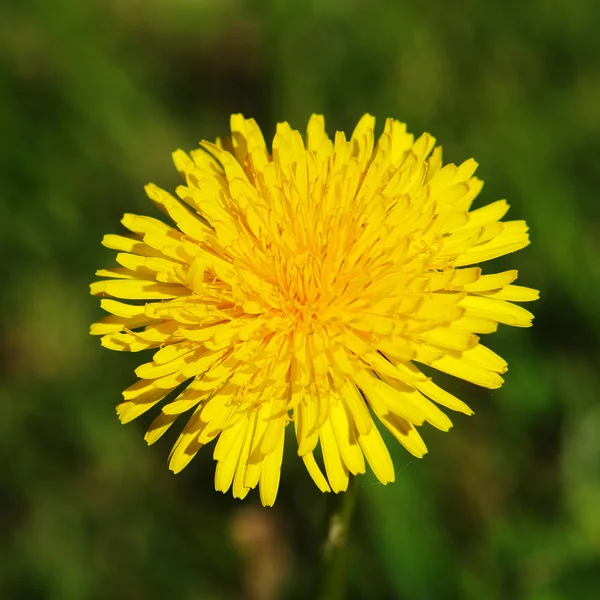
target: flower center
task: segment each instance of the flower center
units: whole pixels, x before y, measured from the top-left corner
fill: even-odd
[[[310,252],[306,251],[297,255],[289,255],[288,260],[282,261],[281,268],[278,274],[279,288],[281,293],[284,310],[300,320],[311,320],[316,317],[322,305],[321,298],[321,261]]]

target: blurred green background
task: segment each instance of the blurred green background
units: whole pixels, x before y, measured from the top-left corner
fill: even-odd
[[[414,460],[396,444],[390,444],[398,474],[395,485],[379,486],[371,474],[360,477],[347,598],[575,600],[600,597],[600,437],[599,368],[600,224],[598,206],[600,139],[600,5],[592,0],[475,2],[344,0],[115,0],[76,2],[69,0],[4,1],[0,6],[0,234],[2,252],[0,422],[0,599],[261,599],[310,597],[327,498],[318,492],[289,444],[276,508],[261,510],[256,492],[243,503],[213,491],[214,465],[209,448],[175,477],[165,467],[171,439],[147,449],[142,435],[152,416],[122,427],[113,410],[141,357],[108,352],[88,335],[88,324],[101,315],[97,300],[87,294],[95,268],[112,266],[114,254],[99,245],[102,234],[119,231],[122,212],[151,212],[142,186],[150,180],[170,190],[178,180],[169,153],[226,132],[231,111],[255,117],[269,137],[281,119],[302,130],[311,112],[325,113],[329,131],[350,130],[364,112],[405,120],[412,132],[431,131],[443,145],[447,162],[476,157],[485,185],[479,203],[508,198],[513,218],[525,218],[531,227],[532,246],[491,266],[520,268],[520,283],[541,289],[533,330],[502,329],[488,341],[511,364],[504,388],[494,393],[449,380],[446,385],[476,409],[474,418],[455,415],[452,432],[422,431],[431,453],[422,461]]]

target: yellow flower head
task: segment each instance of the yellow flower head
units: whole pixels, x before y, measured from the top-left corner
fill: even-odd
[[[176,225],[172,227],[155,218],[126,214],[121,222],[132,233],[104,236],[103,245],[116,250],[119,267],[97,272],[104,280],[91,284],[92,294],[102,296],[101,307],[111,314],[91,327],[106,348],[130,351],[154,349],[153,359],[135,370],[139,380],[126,390],[117,414],[125,424],[163,401],[162,408],[145,435],[151,445],[181,416],[187,421],[170,454],[169,467],[176,473],[185,467],[203,445],[215,440],[216,489],[242,498],[259,483],[262,504],[273,505],[278,491],[286,425],[293,421],[299,455],[321,491],[345,491],[350,475],[365,472],[365,459],[382,484],[394,481],[394,467],[373,416],[413,455],[421,458],[427,449],[416,428],[426,422],[446,432],[452,423],[438,405],[467,414],[472,412],[466,404],[438,386],[416,366],[421,363],[486,388],[498,388],[508,364],[480,342],[479,334],[495,332],[498,323],[522,327],[531,326],[532,313],[510,302],[536,300],[537,291],[514,285],[517,270],[485,275],[475,264],[518,250],[529,243],[524,221],[500,222],[509,207],[504,200],[470,211],[483,182],[474,177],[476,161],[442,167],[442,151],[428,133],[415,140],[402,123],[388,118],[381,136],[374,145],[374,118],[365,114],[348,141],[341,131],[331,140],[325,132],[323,116],[310,117],[305,140],[286,123],[279,124],[270,151],[256,122],[233,114],[230,139],[203,143],[189,155],[178,149],[173,161],[186,182],[175,190],[179,200],[151,183],[145,192]],[[313,456],[320,443],[325,475]]]

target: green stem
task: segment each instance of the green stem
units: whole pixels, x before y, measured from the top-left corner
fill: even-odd
[[[331,494],[328,499],[327,526],[326,538],[322,550],[322,567],[321,586],[319,600],[340,600],[345,598],[345,593],[347,577],[348,549],[350,533],[350,526],[356,500],[356,492],[355,477],[351,476],[347,492],[336,494]]]

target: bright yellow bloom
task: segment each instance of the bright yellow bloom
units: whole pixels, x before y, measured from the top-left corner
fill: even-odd
[[[146,441],[153,444],[181,414],[188,420],[169,457],[169,467],[176,473],[185,467],[202,446],[215,439],[216,489],[242,498],[259,483],[262,504],[273,505],[278,491],[286,425],[293,421],[299,454],[320,491],[345,491],[350,475],[365,472],[365,459],[382,484],[394,481],[394,468],[373,414],[413,456],[422,457],[427,449],[416,428],[426,422],[446,432],[452,423],[438,405],[470,415],[471,409],[420,372],[419,363],[487,388],[499,388],[508,363],[479,342],[479,334],[494,332],[500,323],[521,327],[531,326],[532,313],[510,302],[536,300],[538,292],[513,284],[517,270],[485,275],[475,264],[512,252],[529,244],[525,221],[500,222],[509,207],[504,200],[469,211],[483,183],[474,176],[476,161],[442,167],[442,151],[428,133],[415,140],[402,123],[389,119],[374,147],[374,118],[365,114],[349,140],[339,131],[332,142],[325,132],[323,116],[311,116],[305,140],[286,123],[279,124],[270,152],[255,121],[232,115],[230,139],[202,143],[190,156],[178,149],[172,157],[186,183],[175,190],[181,202],[152,183],[145,192],[177,226],[172,227],[155,218],[126,214],[121,222],[132,234],[104,236],[103,245],[116,250],[119,267],[97,272],[108,279],[91,284],[91,294],[105,296],[100,305],[111,314],[92,326],[91,334],[102,335],[102,345],[113,350],[156,350],[152,360],[135,370],[139,380],[126,390],[117,414],[125,424],[163,401],[162,409],[147,431]],[[324,475],[313,454],[319,443],[325,469]]]

